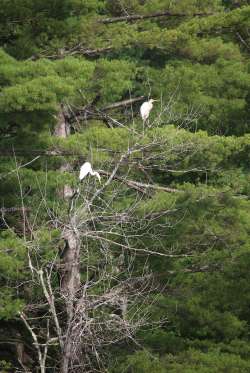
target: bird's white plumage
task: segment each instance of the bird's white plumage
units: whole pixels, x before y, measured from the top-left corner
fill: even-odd
[[[98,178],[98,179],[100,183],[101,178],[99,173],[95,171],[93,171],[91,164],[88,162],[86,162],[81,166],[80,171],[79,178],[81,182],[85,176],[86,177],[89,174]]]
[[[81,180],[89,173],[92,168],[90,163],[89,162],[85,162],[81,167],[80,170],[79,179]]]
[[[151,99],[150,100],[143,103],[140,108],[140,113],[143,121],[145,121],[148,119],[151,109],[152,111],[153,106],[153,102],[157,100]]]

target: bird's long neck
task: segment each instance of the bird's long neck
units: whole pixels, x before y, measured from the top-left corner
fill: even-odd
[[[97,172],[92,170],[92,171],[91,175],[96,176],[98,179],[100,183],[100,180],[101,178],[99,173]]]

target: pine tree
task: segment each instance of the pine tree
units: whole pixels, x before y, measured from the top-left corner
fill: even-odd
[[[250,7],[247,1],[150,1],[126,0],[118,2],[65,0],[58,2],[47,0],[14,1],[4,0],[0,12],[0,115],[1,197],[0,244],[1,292],[0,313],[3,349],[0,355],[2,371],[18,369],[45,372],[109,371],[113,372],[218,371],[247,372],[249,368],[248,262],[249,246],[249,65],[249,21]],[[139,107],[149,96],[158,99],[143,133]],[[101,183],[89,175],[80,185],[78,177],[80,166],[88,160],[101,176]]]

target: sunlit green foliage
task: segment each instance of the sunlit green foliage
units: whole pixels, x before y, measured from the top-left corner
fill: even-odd
[[[49,261],[57,261],[65,247],[59,226],[68,219],[69,202],[60,197],[62,188],[67,185],[90,193],[101,185],[92,177],[80,186],[78,180],[79,166],[86,160],[91,161],[95,169],[111,173],[121,154],[136,145],[138,149],[121,164],[117,173],[118,178],[126,175],[127,180],[154,186],[143,191],[116,179],[103,192],[103,198],[96,207],[103,211],[109,209],[118,213],[130,211],[139,222],[133,226],[134,237],[129,237],[131,246],[140,249],[156,250],[169,256],[133,257],[133,268],[138,275],[146,269],[154,276],[157,286],[147,306],[154,326],[148,325],[137,333],[138,345],[130,341],[105,350],[105,364],[111,373],[220,372],[250,372],[249,352],[250,252],[249,230],[250,213],[249,132],[250,75],[249,71],[250,25],[250,1],[202,0],[165,1],[112,0],[3,0],[0,9],[0,192],[1,196],[0,231],[0,314],[2,341],[7,350],[11,343],[8,335],[22,337],[26,344],[33,345],[18,317],[20,311],[32,300],[39,304],[42,292],[38,285],[33,287],[30,282],[33,275],[29,261],[30,257],[44,269]],[[119,106],[113,110],[106,109],[112,104],[138,96],[150,96],[159,100],[154,106],[144,138],[139,113],[140,101],[126,107]],[[52,136],[62,107],[70,118],[71,135],[66,138]],[[139,14],[145,16],[168,11],[171,15],[143,18],[138,21],[102,23],[105,19]],[[102,263],[98,241],[90,240],[88,262],[92,268]],[[110,277],[117,276],[116,269],[121,249],[112,245],[113,266],[109,266]],[[8,361],[0,354],[0,371],[6,372],[19,362],[15,356]],[[52,283],[56,295],[60,281],[56,273],[52,273]],[[122,245],[125,239],[117,227],[115,240]],[[78,118],[76,113],[86,108],[88,115]],[[80,271],[83,282],[87,275],[84,266]],[[69,166],[65,172],[58,171],[66,162]],[[82,206],[83,202],[79,197],[73,207]],[[56,216],[58,228],[52,227],[51,222]],[[130,234],[131,227],[123,227],[123,232]],[[109,232],[106,239],[114,238],[114,232]],[[109,176],[102,175],[102,186]],[[101,285],[92,291],[100,292]],[[172,188],[172,193],[161,188]],[[141,222],[145,215],[149,221]],[[143,144],[148,151],[141,150]]]

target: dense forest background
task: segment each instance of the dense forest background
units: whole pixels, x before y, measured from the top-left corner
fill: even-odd
[[[249,114],[250,92],[250,1],[244,0],[2,0],[0,5],[0,182],[1,199],[0,234],[0,372],[47,372],[172,373],[250,372],[250,172],[250,127]],[[140,104],[151,97],[157,100],[144,129],[139,113]],[[80,166],[87,160],[101,176],[101,182],[88,175],[81,184],[78,177]]]

